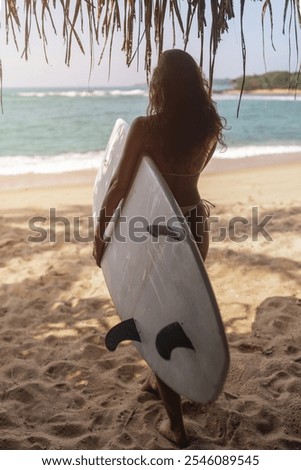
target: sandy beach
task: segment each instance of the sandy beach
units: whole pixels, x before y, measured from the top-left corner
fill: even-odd
[[[89,220],[95,172],[75,174],[8,177],[0,178],[1,231],[0,246],[1,295],[0,312],[0,449],[176,449],[174,445],[159,434],[156,428],[165,417],[165,411],[158,397],[139,389],[147,368],[131,343],[123,344],[113,353],[106,351],[104,337],[109,328],[119,321],[102,276],[92,257],[92,226]],[[215,403],[204,406],[183,399],[183,408],[190,440],[188,449],[301,449],[301,295],[300,288],[301,216],[300,197],[301,155],[240,161],[213,161],[199,180],[201,196],[215,204],[212,214],[212,241],[206,265],[220,308],[230,346],[231,366],[223,391]],[[68,232],[61,221],[51,231],[48,224],[50,208],[55,208],[57,217],[64,217],[70,221],[70,243],[64,240]],[[33,217],[37,217],[44,232],[32,231]],[[248,224],[237,223],[237,217],[248,219]],[[258,231],[261,221],[264,230]]]
[[[266,95],[268,91],[269,96],[270,95],[279,96],[296,96],[301,94],[301,90],[299,89],[289,88],[291,89],[285,88],[278,88],[266,89],[264,88],[262,89],[244,90],[244,95]],[[236,89],[227,89],[229,90],[224,90],[220,93],[224,94],[233,95],[238,95],[240,94],[240,90]]]

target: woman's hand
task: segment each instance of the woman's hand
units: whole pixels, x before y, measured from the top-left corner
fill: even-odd
[[[97,233],[96,231],[95,235],[93,247],[93,256],[95,259],[96,263],[98,267],[101,267],[101,261],[105,247],[106,244],[105,243],[99,235],[98,231]]]

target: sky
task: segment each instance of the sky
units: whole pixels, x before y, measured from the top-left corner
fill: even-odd
[[[59,33],[56,37],[48,27],[48,50],[49,65],[45,60],[42,43],[35,33],[31,39],[29,60],[21,58],[23,46],[23,36],[18,34],[19,51],[16,50],[12,34],[6,46],[3,2],[2,1],[0,35],[0,58],[2,62],[4,88],[9,87],[91,87],[114,86],[142,84],[146,82],[144,63],[143,50],[141,50],[139,71],[135,60],[130,68],[125,65],[125,54],[121,51],[122,35],[118,33],[114,41],[110,78],[108,74],[108,58],[106,54],[99,67],[97,63],[101,48],[95,49],[96,62],[90,76],[90,57],[87,39],[89,35],[85,34],[82,39],[87,45],[87,52],[84,56],[74,41],[70,68],[65,65],[65,49],[63,39]],[[230,31],[224,35],[216,57],[215,78],[235,78],[242,75],[242,64],[240,38],[240,22],[238,4],[238,0],[234,0],[236,18],[230,21]],[[245,8],[244,31],[247,48],[247,74],[259,74],[264,73],[265,69],[262,51],[261,12],[262,1],[247,0]],[[281,70],[289,70],[289,57],[288,34],[282,35],[284,1],[277,0],[273,2],[274,24],[274,43],[277,51],[272,50],[269,38],[270,34],[269,17],[267,13],[265,22],[266,26],[265,40],[266,44],[266,62],[268,71]],[[200,53],[200,42],[194,30],[192,30],[191,37],[187,50],[198,62]],[[166,38],[164,48],[171,48],[171,28],[166,24]],[[291,63],[291,71],[296,69],[296,52],[293,44],[293,51]],[[61,24],[62,13],[58,10],[55,16],[56,24]],[[205,54],[204,71],[208,76],[208,54]],[[178,33],[176,47],[183,48],[183,42]],[[19,1],[21,22],[23,17],[22,10],[23,1]],[[204,50],[209,48],[208,33]],[[156,53],[153,55],[153,67],[156,62]],[[210,25],[210,17],[206,18]],[[56,8],[60,7],[59,1]]]

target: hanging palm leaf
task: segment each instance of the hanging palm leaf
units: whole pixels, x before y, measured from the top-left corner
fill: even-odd
[[[209,55],[209,81],[212,85],[216,53],[223,34],[229,30],[234,13],[233,0],[145,0],[21,0],[4,0],[6,37],[9,42],[12,38],[18,49],[20,40],[19,36],[20,32],[24,36],[23,55],[27,60],[29,56],[30,39],[35,25],[38,35],[43,43],[46,61],[47,59],[47,43],[50,39],[51,31],[55,34],[61,34],[65,42],[65,64],[70,65],[73,48],[77,46],[84,53],[83,35],[89,35],[91,66],[93,62],[95,45],[100,45],[101,51],[99,58],[100,62],[107,45],[109,49],[109,61],[111,61],[113,39],[119,29],[123,34],[123,49],[128,67],[144,42],[145,54],[144,58],[146,74],[150,73],[154,43],[159,54],[164,49],[165,25],[171,21],[173,38],[175,43],[176,30],[178,28],[182,36],[184,49],[190,40],[191,26],[195,21],[200,42],[200,66],[204,63],[204,31],[206,27],[210,28],[210,41],[208,45]],[[283,32],[288,27],[289,46],[291,51],[291,41],[294,40],[297,53],[297,62],[299,68],[299,52],[298,37],[301,21],[300,0],[283,0]],[[245,0],[240,0],[240,16],[243,71],[245,74],[246,47],[243,30],[243,24],[245,13]],[[269,11],[271,27],[271,40],[273,46],[273,4],[282,0],[264,0],[262,8],[262,28],[265,14]],[[45,21],[50,20],[51,29],[46,32]],[[207,26],[206,15],[211,18],[210,26]],[[61,15],[54,15],[54,10],[61,10]],[[56,24],[58,17],[62,23]],[[248,0],[253,3],[260,0]],[[23,9],[24,15],[18,14]],[[138,33],[136,38],[135,32],[138,27]]]

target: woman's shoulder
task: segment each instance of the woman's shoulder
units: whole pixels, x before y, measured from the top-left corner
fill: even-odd
[[[128,138],[136,138],[134,139],[140,138],[144,138],[146,134],[147,128],[147,117],[145,116],[140,116],[136,118],[135,118],[131,124],[129,132]]]
[[[144,146],[148,147],[148,146],[153,144],[158,138],[160,134],[160,131],[158,127],[157,122],[154,116],[138,116],[132,123],[130,129],[130,134],[132,138],[138,139],[142,139],[144,143]]]
[[[156,121],[154,116],[137,116],[139,117],[135,118],[131,125],[131,128],[136,129],[149,129],[149,128],[154,126],[155,122]]]

